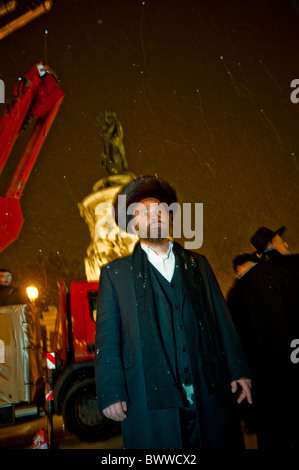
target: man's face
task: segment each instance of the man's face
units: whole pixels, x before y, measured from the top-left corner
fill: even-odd
[[[12,274],[9,272],[0,272],[0,285],[4,285],[7,286],[11,284],[12,278]]]
[[[236,270],[237,274],[238,277],[242,277],[255,263],[252,261],[247,261],[242,264],[237,266]]]
[[[277,233],[274,238],[273,238],[271,242],[273,246],[280,254],[285,255],[290,254],[290,252],[288,248],[288,245]]]
[[[136,207],[132,227],[134,233],[142,239],[146,239],[156,243],[160,243],[169,238],[171,230],[172,224],[165,206],[156,198],[145,198]]]

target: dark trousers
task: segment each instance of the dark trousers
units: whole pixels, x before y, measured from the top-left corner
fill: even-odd
[[[222,391],[211,395],[207,394],[201,394],[199,412],[195,409],[194,405],[180,409],[180,417],[183,449],[213,449],[242,450],[245,446],[239,417],[236,408],[235,397],[232,397],[230,390],[228,393]]]
[[[258,449],[287,450],[293,449],[299,450],[299,427],[298,429],[299,414],[298,391],[288,388],[286,381],[284,381],[285,389],[275,385],[276,389],[269,392],[269,385],[262,384],[256,387],[254,396],[256,408],[256,432],[258,445]]]
[[[182,440],[182,448],[187,450],[196,449],[201,449],[200,432],[199,423],[197,414],[197,410],[192,407],[185,407],[180,409],[180,421]]]

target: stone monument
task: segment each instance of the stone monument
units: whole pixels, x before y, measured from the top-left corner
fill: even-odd
[[[83,201],[78,204],[81,217],[84,218],[89,228],[91,238],[91,242],[87,248],[87,255],[84,260],[86,277],[88,281],[97,281],[100,275],[101,267],[117,258],[128,255],[132,252],[137,240],[136,236],[130,235],[120,230],[115,223],[112,212],[112,204],[116,195],[123,186],[136,177],[128,169],[123,142],[123,132],[122,127],[114,112],[108,110],[98,118],[98,125],[100,128],[100,134],[103,144],[103,150],[101,154],[102,165],[108,174],[108,176],[99,180],[94,184],[92,193],[85,197]]]

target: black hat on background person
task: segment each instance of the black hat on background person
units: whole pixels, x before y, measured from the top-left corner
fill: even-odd
[[[116,196],[113,204],[115,221],[119,228],[124,231],[131,232],[129,224],[134,216],[135,215],[127,213],[128,209],[131,204],[138,203],[147,198],[154,198],[163,203],[170,205],[177,202],[177,195],[176,191],[168,181],[161,177],[156,176],[146,175],[134,179],[124,186]],[[119,198],[119,196],[125,196],[125,198]]]
[[[278,229],[275,232],[266,227],[260,227],[251,238],[250,241],[256,250],[258,254],[261,254],[266,248],[269,242],[277,235],[282,236],[286,228],[287,227],[283,226]]]

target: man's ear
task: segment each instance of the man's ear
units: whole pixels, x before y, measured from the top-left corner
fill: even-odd
[[[271,241],[271,243],[275,249],[279,250],[279,248],[281,248],[284,244],[283,240],[280,236],[276,235]]]
[[[138,235],[139,228],[139,224],[135,221],[135,223],[133,218],[129,223],[129,227],[128,228],[134,235]]]

